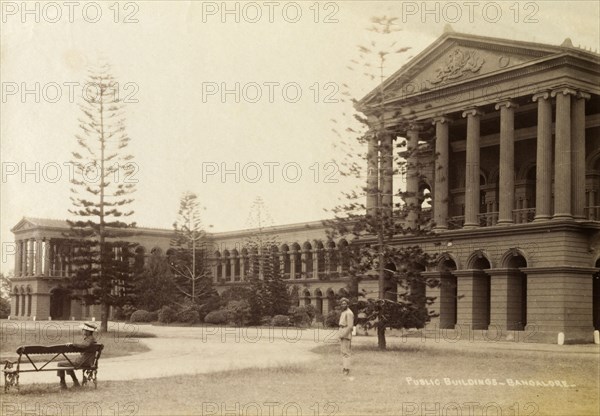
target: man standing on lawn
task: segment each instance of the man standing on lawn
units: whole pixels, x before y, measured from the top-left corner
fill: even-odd
[[[73,346],[79,348],[85,348],[97,343],[93,333],[97,331],[96,325],[92,323],[84,323],[81,327],[84,339],[82,343],[67,343],[66,346]],[[62,361],[58,363],[58,367],[84,367],[92,365],[95,357],[95,352],[81,352],[79,357],[71,363],[67,361]],[[57,374],[60,378],[60,385],[61,389],[67,389],[65,378],[65,370],[57,370]],[[71,377],[73,381],[73,387],[79,387],[80,385],[75,373],[74,370],[66,370],[66,371]]]
[[[340,302],[342,310],[339,322],[339,329],[338,336],[340,340],[343,369],[343,375],[349,375],[350,369],[351,341],[354,323],[354,315],[348,306],[349,302],[347,298],[341,298]]]

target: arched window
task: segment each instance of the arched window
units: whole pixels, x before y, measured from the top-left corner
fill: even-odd
[[[290,278],[291,268],[291,261],[289,251],[289,247],[285,244],[283,244],[281,248],[281,256],[283,264],[283,277],[284,279],[288,279]]]
[[[235,281],[239,281],[240,279],[240,257],[238,252],[235,248],[231,253],[234,265],[233,266],[233,276]]]
[[[324,247],[322,242],[318,242],[316,245],[317,267],[317,271],[319,275],[320,276],[324,275],[326,271],[325,258],[325,252]]]
[[[350,257],[349,246],[346,240],[342,239],[339,243],[338,246],[338,250],[339,260],[341,267],[341,269],[342,273],[347,272],[349,268],[350,261]]]
[[[216,267],[216,278],[217,280],[222,279],[222,271],[223,271],[221,255],[219,251],[215,251],[214,255]]]
[[[329,273],[332,277],[336,277],[337,275],[339,260],[338,251],[334,242],[330,241],[328,244],[327,252],[328,258],[328,265]]]
[[[225,273],[225,280],[230,281],[232,277],[231,263],[230,260],[230,254],[228,250],[223,251],[223,259],[222,261],[224,265]]]
[[[307,242],[303,244],[304,258],[305,273],[307,278],[312,278],[313,276],[313,256],[312,245],[308,242]]]

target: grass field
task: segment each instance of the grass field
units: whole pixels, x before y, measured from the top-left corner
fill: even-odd
[[[354,348],[352,373],[350,378],[341,375],[339,350],[336,345],[317,346],[318,359],[306,365],[286,365],[270,369],[255,369],[122,382],[100,381],[98,389],[72,389],[60,392],[57,385],[25,385],[19,394],[11,392],[2,396],[3,415],[20,414],[29,411],[39,414],[56,414],[58,409],[64,414],[173,415],[195,414],[212,415],[238,414],[287,415],[446,415],[598,415],[598,354],[552,354],[528,351],[462,351],[433,348],[426,344],[407,345],[392,345],[387,352],[380,352],[372,345],[360,345]],[[561,386],[550,387],[556,379]]]

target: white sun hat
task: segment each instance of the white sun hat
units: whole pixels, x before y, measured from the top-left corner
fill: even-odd
[[[97,329],[96,325],[92,323],[86,322],[80,326],[80,329],[93,332],[97,331]]]

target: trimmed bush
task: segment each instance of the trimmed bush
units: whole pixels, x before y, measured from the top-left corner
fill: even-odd
[[[235,325],[242,326],[247,324],[250,318],[250,307],[247,301],[243,300],[235,301],[229,301],[225,309],[227,312],[229,321],[234,323]]]
[[[324,323],[325,327],[338,327],[339,323],[341,312],[337,310],[333,310],[328,313],[325,318]]]
[[[275,315],[270,323],[274,326],[285,326],[285,327],[289,326],[289,317],[285,315]]]
[[[122,321],[126,321],[130,320],[132,313],[136,311],[136,307],[135,307],[131,305],[123,305],[125,306],[115,308],[114,312],[113,313],[113,319],[115,320]]]
[[[227,324],[228,320],[228,315],[226,311],[221,309],[218,310],[210,312],[205,316],[204,321],[206,323],[217,325]]]
[[[271,325],[272,321],[272,317],[270,316],[263,316],[260,320],[260,324],[264,326],[267,326]]]
[[[177,315],[177,311],[173,308],[169,306],[166,305],[162,307],[158,313],[158,318],[159,322],[164,323],[171,323],[176,321]]]
[[[306,311],[306,307],[302,306],[294,306],[290,308],[289,320],[292,325],[299,327],[306,326],[310,326],[312,320]]]
[[[179,322],[190,324],[194,324],[200,322],[200,316],[198,311],[193,308],[186,308],[181,311],[177,314],[176,319]]]
[[[139,309],[132,313],[130,318],[130,322],[135,323],[144,323],[156,321],[157,317],[156,313],[152,313],[145,310],[144,310]]]

